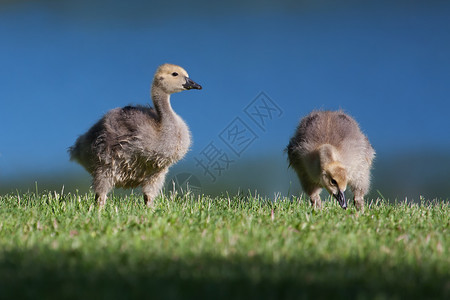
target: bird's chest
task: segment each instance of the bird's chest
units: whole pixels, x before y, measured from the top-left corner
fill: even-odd
[[[184,157],[189,149],[191,141],[190,137],[190,133],[188,128],[186,124],[182,121],[181,121],[177,129],[175,136],[175,144],[174,148],[175,150],[173,154],[175,159],[178,160]]]
[[[189,130],[187,126],[181,118],[178,118],[171,126],[167,126],[161,133],[159,140],[159,144],[156,156],[158,156],[156,160],[158,167],[164,167],[169,166],[174,163],[178,161],[184,157],[188,151],[191,143],[190,134]]]

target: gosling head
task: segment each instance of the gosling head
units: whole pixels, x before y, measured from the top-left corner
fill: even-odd
[[[176,65],[170,64],[162,64],[157,70],[155,74],[154,79],[153,85],[158,87],[168,94],[171,94],[183,91],[183,90],[198,89],[202,89],[201,85],[198,84],[189,78],[188,73],[181,67]]]
[[[339,203],[342,208],[345,209],[347,208],[347,203],[344,192],[345,192],[347,185],[347,173],[345,168],[340,162],[334,161],[324,166],[322,171],[321,182],[322,186],[326,188],[328,192],[334,196]]]

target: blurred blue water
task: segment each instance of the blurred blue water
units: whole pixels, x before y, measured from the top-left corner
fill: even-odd
[[[264,1],[232,1],[225,4],[211,4],[205,1],[173,1],[169,4],[144,1],[95,1],[11,1],[0,6],[0,180],[35,172],[80,171],[81,167],[68,161],[67,148],[103,114],[112,108],[129,104],[149,103],[149,88],[156,66],[168,61],[183,66],[194,80],[203,85],[204,90],[180,93],[172,97],[173,108],[189,123],[195,144],[183,163],[194,164],[194,160],[209,143],[218,139],[221,132],[237,117],[253,126],[243,111],[262,90],[283,110],[282,117],[271,120],[263,132],[252,126],[258,137],[236,160],[236,164],[254,157],[272,155],[284,162],[283,150],[301,117],[314,109],[343,109],[355,117],[380,156],[420,150],[447,152],[450,147],[450,127],[448,120],[450,89],[450,1],[396,1],[378,1],[366,6],[355,1],[338,4],[333,1]],[[222,143],[223,151],[229,151]]]

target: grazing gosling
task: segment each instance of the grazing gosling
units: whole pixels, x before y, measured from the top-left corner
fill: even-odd
[[[361,131],[357,122],[351,117],[341,111],[314,111],[301,120],[301,121],[287,148],[289,163],[297,173],[303,189],[310,197],[311,204],[315,207],[322,208],[320,193],[323,187],[335,197],[343,209],[348,208],[344,193],[349,185],[354,195],[355,206],[359,210],[364,210],[364,197],[368,192],[370,184],[370,169],[375,156],[375,152],[366,136]]]
[[[107,195],[113,187],[132,188],[141,186],[144,196],[144,202],[149,206],[162,188],[169,167],[184,157],[190,147],[190,133],[186,124],[173,110],[170,103],[170,95],[181,91],[193,89],[203,89],[200,85],[190,79],[187,72],[181,67],[173,64],[163,64],[156,70],[151,89],[151,97],[155,108],[143,106],[128,106],[111,110],[105,115],[83,135],[78,138],[73,146],[69,148],[70,158],[81,164],[93,177],[93,187],[100,207],[106,203]]]

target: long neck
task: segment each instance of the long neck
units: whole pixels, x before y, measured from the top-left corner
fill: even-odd
[[[329,144],[321,144],[317,149],[318,151],[320,164],[321,168],[323,168],[327,165],[338,160],[337,152],[335,147]]]
[[[170,121],[176,116],[175,113],[172,108],[170,102],[170,95],[165,92],[159,87],[155,85],[152,85],[151,94],[152,99],[155,109],[156,110],[161,122]]]

